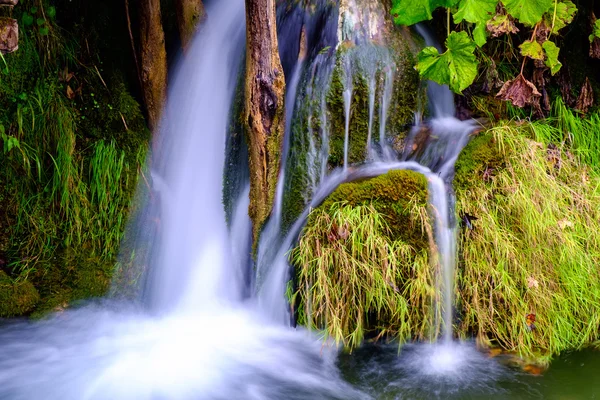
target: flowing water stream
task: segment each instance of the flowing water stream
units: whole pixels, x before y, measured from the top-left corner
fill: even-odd
[[[156,201],[149,206],[148,218],[137,225],[137,230],[158,232],[151,245],[151,268],[146,280],[142,305],[109,298],[65,311],[38,322],[18,321],[0,322],[0,400],[4,400],[247,399],[349,399],[537,397],[577,393],[586,397],[600,396],[599,386],[570,387],[578,382],[592,382],[600,369],[600,360],[587,352],[563,357],[544,378],[523,374],[476,351],[472,343],[452,339],[452,306],[456,240],[451,183],[454,163],[475,125],[453,119],[452,95],[445,88],[435,87],[441,96],[432,96],[433,119],[427,123],[432,135],[426,146],[399,156],[385,142],[385,126],[393,80],[386,75],[381,96],[380,149],[368,152],[377,160],[357,166],[348,165],[348,138],[351,132],[346,121],[344,167],[329,172],[327,168],[328,144],[324,89],[308,92],[322,108],[317,114],[324,132],[319,144],[312,142],[309,160],[311,174],[308,206],[283,237],[281,233],[281,197],[276,201],[271,236],[263,236],[258,262],[259,282],[254,283],[250,253],[250,221],[247,214],[249,188],[244,183],[232,209],[230,224],[226,224],[221,194],[227,126],[243,49],[244,0],[220,0],[208,4],[208,20],[175,74],[160,135],[160,151],[152,160],[152,191]],[[291,328],[284,291],[289,277],[288,253],[312,209],[343,182],[377,176],[393,169],[409,169],[424,174],[429,180],[430,211],[435,223],[438,287],[437,315],[440,343],[406,345],[399,356],[395,345],[366,346],[351,355],[339,353],[337,348],[300,328]],[[332,61],[322,52],[310,60],[296,60],[287,95],[288,136],[302,71],[321,87],[328,85]],[[277,197],[282,196],[286,169],[282,168]],[[347,117],[351,109],[352,96],[344,96]],[[370,100],[370,122],[375,111]]]

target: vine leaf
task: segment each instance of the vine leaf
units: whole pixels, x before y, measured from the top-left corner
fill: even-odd
[[[534,41],[525,41],[519,46],[521,50],[521,56],[528,57],[535,60],[544,60],[544,53],[541,45],[537,41],[533,40]]]
[[[554,75],[561,69],[562,63],[558,59],[558,57],[560,50],[553,41],[549,40],[543,43],[543,48],[546,54],[547,58],[545,62],[546,66],[550,69],[551,74]]]
[[[510,16],[498,14],[491,19],[487,23],[487,29],[491,34],[492,37],[496,38],[504,34],[509,34],[518,33],[519,30]]]
[[[503,100],[511,101],[516,106],[521,108],[534,102],[537,98],[541,97],[541,95],[534,84],[526,79],[520,73],[515,79],[507,81],[500,90],[496,96],[497,97]]]
[[[600,20],[596,20],[594,15],[592,13],[592,17],[593,29],[592,34],[589,36],[590,44],[589,56],[592,58],[600,59]]]
[[[486,25],[485,23],[478,23],[473,31],[473,38],[476,44],[480,47],[481,47],[486,44],[487,40],[487,36]]]
[[[525,25],[530,26],[534,26],[541,20],[543,15],[552,7],[552,13],[554,6],[554,0],[501,0],[508,13]]]
[[[425,20],[429,20],[432,19],[432,12],[439,7],[452,7],[456,5],[459,0],[393,0],[391,13],[396,24],[409,26]]]
[[[466,88],[472,84],[476,77],[478,72],[478,62],[474,54],[476,44],[471,40],[466,32],[452,32],[448,37],[446,41],[447,50],[441,55],[435,47],[428,47],[419,52],[417,68],[421,77],[432,80],[440,84],[445,84],[449,85],[450,89],[459,94]]]
[[[477,25],[473,31],[473,37],[477,45],[481,47],[487,42],[486,22],[490,20],[496,9],[497,4],[497,0],[460,0],[457,11],[453,15],[456,25],[464,20]]]
[[[468,22],[478,24],[487,22],[495,12],[497,4],[497,0],[460,0],[457,11],[453,15],[455,24],[457,24],[464,20]]]
[[[592,28],[592,33],[589,37],[589,40],[591,44],[594,40],[595,39],[600,38],[600,20],[595,20],[595,21]]]
[[[553,26],[551,34],[558,34],[559,31],[568,25],[573,21],[574,17],[578,10],[575,4],[570,0],[562,0],[556,4],[556,19],[554,16],[554,7],[551,7],[544,16],[544,24],[549,27]]]

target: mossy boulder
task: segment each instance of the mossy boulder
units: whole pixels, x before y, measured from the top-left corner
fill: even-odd
[[[40,297],[39,293],[35,288],[32,283],[26,280],[18,282],[14,282],[7,274],[0,270],[0,318],[4,318],[24,315],[30,313],[34,308]]]
[[[292,301],[296,308],[299,323],[324,330],[337,341],[351,348],[359,346],[364,336],[394,336],[402,341],[412,338],[427,338],[431,326],[428,317],[432,301],[433,276],[429,263],[429,240],[431,229],[427,212],[427,181],[424,176],[411,171],[395,170],[375,178],[341,184],[318,208],[311,212],[298,244],[291,254],[296,268],[296,291]]]

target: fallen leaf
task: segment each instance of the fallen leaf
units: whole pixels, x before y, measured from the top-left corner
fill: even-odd
[[[586,79],[583,85],[579,96],[577,100],[575,108],[585,114],[594,103],[593,90],[589,78],[586,77]]]
[[[572,222],[565,219],[561,219],[563,220],[558,221],[558,223],[557,223],[560,228],[564,230],[565,228],[569,227],[569,228],[574,226],[574,224]]]
[[[75,98],[75,93],[69,85],[67,85],[66,93],[68,98],[72,100]]]
[[[529,288],[538,288],[539,286],[539,282],[531,276],[527,278],[527,283]]]
[[[500,90],[496,96],[497,97],[503,100],[511,101],[514,105],[522,108],[526,105],[531,105],[535,97],[541,97],[541,95],[534,84],[526,79],[521,73],[517,78],[507,81]]]

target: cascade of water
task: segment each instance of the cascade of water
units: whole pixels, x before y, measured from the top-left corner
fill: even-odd
[[[368,83],[369,95],[369,112],[368,125],[367,148],[367,159],[374,159],[374,153],[372,141],[372,135],[373,123],[375,107],[376,83],[375,74],[374,70],[369,79]]]
[[[182,63],[171,86],[169,99],[161,129],[160,155],[155,155],[153,162],[153,174],[162,180],[155,179],[153,185],[162,186],[161,193],[168,192],[169,203],[160,217],[160,238],[154,245],[158,249],[156,262],[147,293],[154,308],[161,312],[177,309],[188,311],[214,306],[215,302],[234,301],[239,298],[244,282],[233,279],[229,268],[207,268],[208,264],[232,266],[221,193],[225,148],[225,133],[228,125],[230,105],[234,94],[237,72],[243,48],[244,28],[244,10],[215,7],[215,14],[207,21],[204,35],[200,35],[186,56],[189,60],[208,59],[212,62]],[[236,66],[223,69],[224,65]]]
[[[271,285],[264,282],[264,276],[269,276],[268,271],[271,267],[271,261],[274,253],[281,243],[281,224],[287,155],[289,151],[289,147],[293,114],[296,101],[296,94],[304,62],[304,58],[299,58],[287,88],[285,103],[286,105],[286,117],[283,148],[280,171],[277,184],[274,204],[271,216],[264,229],[260,237],[259,250],[257,260],[257,280],[261,288],[257,291],[258,295],[258,302],[265,311],[270,314],[274,320],[286,323],[289,321],[289,314],[286,306],[282,307],[273,306],[282,302],[276,300],[280,293],[271,293]]]
[[[162,133],[161,155],[156,157],[153,167],[155,196],[161,199],[163,212],[158,212],[160,225],[150,221],[139,229],[160,229],[160,241],[142,244],[157,248],[156,273],[147,285],[156,311],[151,315],[121,302],[111,301],[68,310],[37,323],[15,323],[0,329],[0,398],[15,400],[43,399],[55,400],[248,399],[253,400],[282,398],[299,400],[309,398],[354,399],[362,396],[341,381],[334,364],[335,354],[305,334],[272,323],[253,308],[252,302],[243,302],[248,249],[247,189],[239,196],[228,233],[221,196],[226,127],[241,53],[245,19],[243,0],[221,0],[208,3],[206,22],[174,77]]]
[[[447,85],[440,85],[433,81],[428,81],[427,86],[427,92],[432,115],[435,117],[443,117],[454,116],[456,114],[453,95]],[[417,24],[416,27],[417,32],[424,38],[426,45],[437,48],[440,53],[442,53],[441,47],[432,34],[423,24]]]
[[[343,167],[345,171],[348,167],[349,135],[350,126],[351,108],[353,85],[352,81],[353,77],[352,69],[351,64],[349,58],[346,58],[344,64],[344,69],[345,75],[343,97],[344,102],[345,124],[344,147],[344,154]]]
[[[393,69],[392,65],[388,65],[385,69],[385,80],[381,103],[380,127],[379,138],[383,160],[390,161],[394,160],[396,156],[394,152],[388,144],[385,137],[388,114],[393,88]]]

